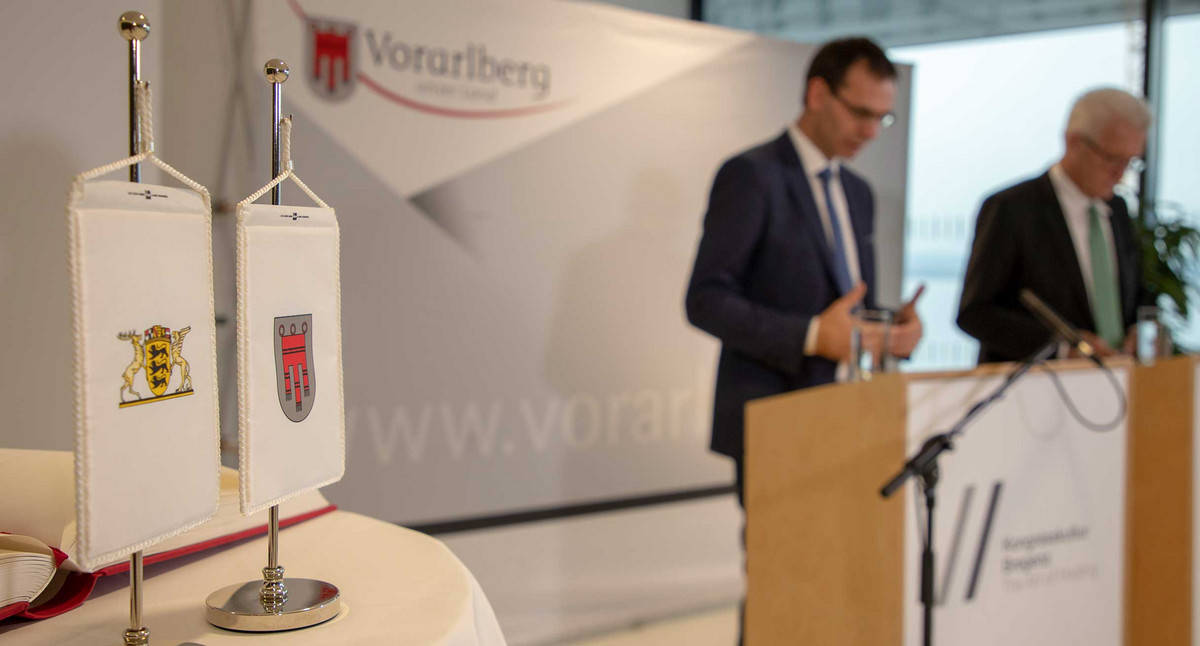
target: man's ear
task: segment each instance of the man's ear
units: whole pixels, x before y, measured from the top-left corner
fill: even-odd
[[[828,101],[831,90],[825,79],[818,77],[813,77],[807,81],[805,97],[805,110],[811,110]]]
[[[1064,151],[1073,151],[1082,145],[1079,133],[1064,133]]]

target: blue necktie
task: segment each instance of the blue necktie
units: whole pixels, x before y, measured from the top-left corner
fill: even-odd
[[[831,167],[828,166],[817,174],[822,181],[832,237],[831,253],[833,261],[835,282],[841,295],[850,291],[853,286],[848,266],[839,219],[830,190]]]

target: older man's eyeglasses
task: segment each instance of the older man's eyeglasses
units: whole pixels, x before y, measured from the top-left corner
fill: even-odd
[[[1144,161],[1138,157],[1134,156],[1125,156],[1109,152],[1105,150],[1089,137],[1081,134],[1079,137],[1103,162],[1115,168],[1129,169],[1135,172],[1141,172],[1145,167]]]
[[[881,128],[885,129],[892,125],[895,121],[895,114],[891,112],[881,113],[876,112],[868,108],[848,102],[837,93],[833,91],[832,96],[848,110],[853,117],[861,121],[870,121],[878,123]]]

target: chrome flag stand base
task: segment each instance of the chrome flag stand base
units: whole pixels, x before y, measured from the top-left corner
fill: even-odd
[[[328,583],[311,579],[279,579],[274,581],[250,582],[228,586],[213,593],[207,599],[206,620],[211,624],[225,629],[252,632],[271,632],[303,628],[324,622],[338,615],[342,605],[338,588]],[[268,585],[283,592],[282,601],[264,599]],[[265,577],[273,568],[264,568]],[[278,574],[282,575],[283,568],[277,567]]]
[[[211,624],[224,629],[251,632],[273,632],[309,627],[326,621],[336,616],[342,608],[338,587],[326,582],[310,579],[283,578],[284,568],[278,564],[279,507],[272,506],[269,513],[268,566],[263,568],[263,580],[231,585],[210,594],[206,601],[206,620]]]

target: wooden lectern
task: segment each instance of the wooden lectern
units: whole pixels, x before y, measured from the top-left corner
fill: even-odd
[[[747,589],[745,639],[750,646],[803,644],[807,646],[901,646],[904,642],[905,595],[917,598],[918,580],[905,581],[905,559],[917,559],[920,548],[905,545],[905,488],[886,501],[879,494],[880,487],[906,460],[908,389],[922,379],[969,379],[1006,373],[1009,366],[987,366],[971,372],[928,374],[885,374],[863,383],[830,385],[754,401],[747,405],[746,430]],[[1145,367],[1120,364],[1129,370],[1124,529],[1123,643],[1127,646],[1190,646],[1192,630],[1192,439],[1197,360],[1183,356]],[[1095,369],[1085,362],[1055,362],[1056,373]],[[955,454],[951,452],[942,457],[943,470]],[[959,442],[972,442],[970,428]],[[958,420],[946,419],[946,429]]]

